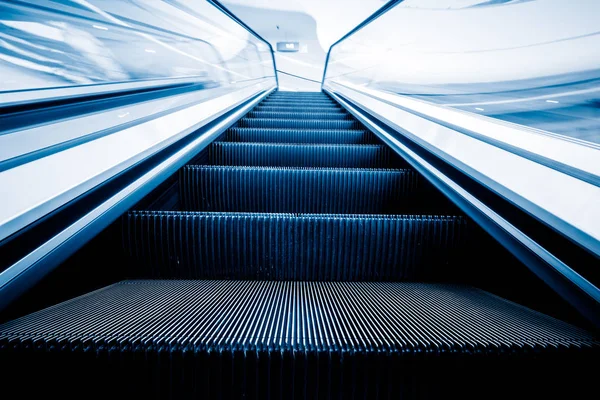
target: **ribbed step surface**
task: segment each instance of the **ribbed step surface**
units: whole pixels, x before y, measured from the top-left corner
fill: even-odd
[[[252,110],[259,111],[267,111],[271,112],[286,111],[290,111],[294,112],[298,111],[319,112],[339,112],[344,110],[340,106],[334,105],[312,106],[308,105],[304,105],[300,107],[293,105],[280,105],[276,106],[270,105],[259,105]]]
[[[282,99],[309,99],[328,100],[332,100],[329,96],[324,93],[318,93],[298,92],[290,93],[278,92],[274,92],[268,96],[268,99],[275,99],[273,98]]]
[[[260,103],[260,105],[263,105],[269,103],[287,103],[300,102],[304,102],[308,101],[334,105],[338,106],[340,105],[336,102],[330,99],[299,99],[279,98],[267,98],[267,99]]]
[[[140,267],[135,276],[151,278],[206,279],[239,279],[333,281],[373,281],[430,279],[441,274],[436,268],[451,268],[465,241],[466,223],[462,217],[356,215],[225,213],[140,211],[129,213],[124,223],[124,247]]]
[[[273,118],[269,119],[263,118],[243,118],[238,123],[240,127],[261,128],[273,128],[296,129],[335,129],[339,130],[344,129],[360,129],[361,127],[358,121],[354,120],[328,120],[330,119],[316,120],[290,119],[277,119]]]
[[[344,112],[305,112],[307,111],[299,112],[277,111],[276,112],[260,111],[253,111],[248,114],[249,118],[270,119],[300,119],[323,120],[338,120],[349,119],[352,117]]]
[[[389,147],[382,145],[355,145],[321,144],[234,143],[229,142],[215,142],[209,148],[209,159],[211,164],[216,165],[297,167],[327,167],[350,168],[393,168],[391,167],[407,166],[391,153]]]
[[[354,351],[378,349],[416,351],[427,350],[435,354],[458,352],[470,356],[472,351],[485,349],[491,352],[528,352],[534,348],[576,348],[598,346],[592,335],[582,330],[474,288],[442,284],[354,282],[178,281],[124,281],[0,326],[0,339],[5,349],[8,341],[22,341],[28,339],[59,341],[95,347],[117,338],[148,348],[172,342],[178,350],[193,343],[201,350],[211,348],[229,351],[238,348],[279,351],[291,349],[311,351],[317,350],[336,351],[343,349]],[[145,345],[139,338],[146,338]],[[188,320],[185,326],[179,323]]]
[[[308,98],[323,99],[330,100],[331,98],[326,94],[322,92],[274,92],[269,95],[268,98],[289,98],[293,99],[302,98]]]
[[[335,103],[331,98],[325,97],[317,97],[305,96],[297,97],[271,96],[264,100],[266,102],[308,102],[331,103]]]
[[[312,168],[202,166],[192,166],[183,167],[180,176],[180,185],[182,189],[184,209],[191,211],[268,212],[323,213],[396,213],[402,206],[406,196],[417,187],[417,174],[411,170]]]
[[[323,92],[294,92],[276,91],[278,92],[274,92],[269,96],[274,97],[278,96],[283,97],[291,97],[295,98],[300,97],[319,97],[328,98],[328,96]]]
[[[376,143],[376,137],[370,132],[357,129],[348,130],[322,129],[304,130],[300,129],[270,128],[245,128],[235,127],[228,130],[225,135],[225,140],[231,142],[254,142],[277,143],[311,143],[316,144],[320,143],[337,144],[369,144]]]
[[[63,378],[44,388],[45,392],[60,387],[63,392],[82,387],[86,397],[134,384],[133,393],[158,398],[188,396],[234,398],[376,398],[420,398],[424,395],[472,392],[477,395],[516,391],[523,395],[523,383],[534,381],[535,390],[562,385],[570,387],[585,385],[593,386],[583,375],[572,376],[570,372],[591,369],[599,344],[589,333],[474,288],[439,284],[403,283],[384,283],[220,281],[125,281],[0,326],[0,351],[6,367],[5,384],[20,380],[31,383],[19,389],[25,392],[50,377]],[[580,349],[592,350],[586,359]],[[541,384],[538,378],[551,378]]]
[[[334,103],[331,97],[325,96],[320,97],[308,96],[283,96],[271,95],[267,99],[263,100],[266,102],[271,101],[299,101],[310,100],[324,102],[330,102]]]
[[[263,105],[271,105],[269,106],[278,105],[293,105],[300,108],[306,105],[311,106],[327,106],[336,105],[338,104],[330,100],[322,100],[300,99],[289,100],[281,99],[274,99],[270,100],[268,99],[260,103]]]

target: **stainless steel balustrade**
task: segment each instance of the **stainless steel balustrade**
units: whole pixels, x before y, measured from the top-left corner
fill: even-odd
[[[600,45],[600,34],[594,17],[600,10],[597,2],[579,1],[566,3],[552,0],[527,2],[487,2],[475,0],[468,2],[448,0],[438,4],[409,1],[392,1],[332,46],[328,54],[322,87],[362,121],[369,118],[383,122],[399,136],[425,150],[523,212],[571,243],[588,257],[583,262],[589,264],[600,257],[600,137],[600,115],[597,111],[600,79],[600,54],[589,50]],[[500,219],[495,224],[510,238],[546,264],[595,303],[600,302],[600,289],[557,256],[564,249],[536,247],[541,245],[466,191],[461,198],[471,207]],[[399,148],[401,143],[371,123],[371,128],[393,147]]]
[[[0,110],[7,118],[47,112],[58,116],[50,120],[10,129],[0,129],[0,244],[8,243],[25,229],[165,150],[185,139],[185,145],[87,211],[77,220],[61,227],[59,231],[0,272],[1,307],[42,277],[61,260],[46,261],[60,252],[62,260],[85,243],[81,236],[90,237],[101,230],[178,168],[277,87],[272,49],[266,41],[211,2],[159,2],[144,4],[126,1],[75,0],[56,3],[22,2],[1,4],[0,39]],[[199,89],[183,93],[152,95],[165,89],[186,86]],[[128,103],[128,96],[142,91],[150,95],[142,101]],[[69,109],[89,104],[86,110],[74,115]],[[98,99],[107,100],[102,108],[93,108]],[[203,133],[189,140],[189,135],[199,131]],[[162,17],[159,21],[154,14],[159,11]]]

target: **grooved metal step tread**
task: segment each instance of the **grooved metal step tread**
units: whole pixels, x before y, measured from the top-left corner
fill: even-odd
[[[276,94],[272,94],[267,98],[272,99],[276,99],[274,98],[281,99],[317,99],[330,100],[332,99],[328,96],[324,94],[312,95],[288,95]]]
[[[299,107],[294,105],[295,106],[288,106],[282,105],[278,106],[264,105],[258,105],[252,110],[257,111],[267,111],[271,112],[288,111],[325,112],[327,113],[332,112],[340,112],[345,110],[339,106],[314,106],[304,105]]]
[[[271,95],[266,99],[273,100],[315,100],[332,101],[331,97],[325,96],[281,96]]]
[[[392,153],[388,146],[380,145],[315,144],[263,143],[219,142],[215,142],[208,147],[209,163],[215,165],[299,167],[330,167],[363,168],[386,168],[407,167],[407,164]]]
[[[298,99],[288,98],[269,98],[262,101],[262,104],[272,103],[274,104],[279,103],[284,104],[304,104],[302,103],[311,104],[339,104],[334,101],[330,99],[302,99],[296,98]]]
[[[329,98],[328,94],[322,91],[314,91],[310,92],[304,91],[275,91],[270,94],[270,96],[290,96],[294,97],[309,96],[317,96]]]
[[[256,142],[279,143],[298,143],[331,144],[367,144],[378,143],[373,133],[367,131],[355,129],[344,130],[336,129],[309,129],[263,128],[254,128],[234,127],[226,131],[225,140],[229,142]]]
[[[302,99],[301,99],[265,99],[260,103],[264,105],[270,104],[269,105],[303,105],[303,104],[308,105],[335,105],[339,106],[339,103],[329,99],[329,100]]]
[[[273,96],[296,96],[294,97],[301,96],[317,96],[328,97],[328,96],[325,92],[321,91],[275,91],[270,94]]]
[[[590,333],[472,287],[438,284],[359,282],[187,281],[124,281],[4,324],[0,326],[0,355],[5,383],[14,387],[27,399],[40,391],[74,399],[87,398],[255,398],[259,399],[382,398],[422,399],[427,398],[481,398],[502,393],[501,399],[527,394],[527,398],[558,396],[584,398],[596,387],[595,370],[589,367],[597,361],[599,342]]]
[[[263,101],[257,107],[261,106],[262,107],[277,108],[282,110],[295,111],[301,111],[305,109],[309,111],[315,109],[325,109],[330,110],[339,111],[344,109],[336,103],[323,103],[297,102],[290,102],[282,103],[278,102],[276,103]]]
[[[284,111],[276,111],[272,112],[268,111],[252,111],[246,116],[250,118],[271,119],[312,119],[316,120],[323,119],[332,119],[336,120],[351,119],[352,117],[348,114],[342,111],[336,112],[316,112],[298,111],[294,112]]]
[[[329,97],[321,97],[319,98],[313,97],[295,98],[289,97],[269,97],[263,100],[264,101],[296,101],[311,100],[323,102],[331,102],[336,103],[334,102],[336,101]]]
[[[276,128],[299,129],[359,129],[363,126],[358,121],[354,120],[325,120],[327,119],[315,120],[289,119],[255,118],[242,118],[238,123],[238,127],[265,128]]]
[[[270,280],[347,281],[428,280],[460,262],[458,258],[463,250],[467,235],[465,218],[453,216],[400,216],[378,215],[241,213],[136,211],[129,213],[124,221],[124,247],[137,266],[132,276],[148,278],[205,279],[251,279]]]
[[[261,104],[296,104],[300,105],[304,104],[323,105],[337,105],[339,104],[332,100],[328,100],[302,99],[266,99],[261,102]]]
[[[180,170],[180,188],[184,210],[194,211],[281,212],[324,213],[368,213],[397,214],[402,207],[407,205],[411,194],[417,188],[418,176],[415,171],[407,169],[308,168],[271,167],[216,166],[188,165]]]
[[[591,333],[471,287],[442,284],[362,282],[194,281],[124,281],[4,324],[0,326],[2,349],[17,348],[31,340],[53,342],[59,345],[53,351],[72,352],[84,347],[99,351],[113,350],[107,344],[116,340],[121,344],[114,351],[130,351],[138,346],[150,352],[167,345],[167,351],[232,351],[236,349],[271,351],[294,349],[298,351],[341,351],[358,352],[376,350],[418,352],[426,351],[429,355],[456,354],[472,357],[481,351],[519,353],[551,351],[556,348],[575,349],[598,347],[598,343]]]

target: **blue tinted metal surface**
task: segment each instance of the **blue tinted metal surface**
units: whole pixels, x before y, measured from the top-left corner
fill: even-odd
[[[600,2],[589,0],[566,1],[556,0],[503,1],[463,0],[406,0],[395,5],[332,47],[324,81],[356,84],[373,89],[409,96],[433,103],[499,119],[591,142],[600,143],[600,52],[596,51],[600,46]]]

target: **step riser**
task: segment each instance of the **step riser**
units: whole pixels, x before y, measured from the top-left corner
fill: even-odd
[[[410,170],[319,170],[275,169],[228,167],[205,167],[187,166],[181,170],[180,179],[184,210],[189,211],[250,212],[337,213],[399,213],[406,206],[417,185],[417,174]]]
[[[292,112],[278,111],[274,112],[260,111],[253,111],[248,114],[248,118],[271,119],[304,119],[311,120],[315,119],[320,120],[328,119],[337,120],[351,119],[351,116],[343,112],[329,112],[325,113],[321,112]]]
[[[238,125],[239,127],[260,128],[271,128],[294,129],[334,129],[338,130],[351,129],[359,129],[363,126],[357,121],[353,120],[302,120],[280,119],[268,119],[248,118],[244,118],[239,121]]]
[[[410,360],[397,353],[343,350],[335,353],[326,353],[315,351],[278,350],[250,351],[242,349],[185,352],[165,350],[146,350],[135,352],[107,350],[99,346],[101,350],[65,353],[18,351],[0,355],[11,368],[3,376],[10,386],[18,389],[20,399],[39,399],[41,387],[45,398],[58,398],[67,400],[96,399],[245,399],[300,400],[323,399],[395,399],[414,400],[450,398],[473,399],[488,398],[489,388],[498,384],[498,380],[511,383],[495,389],[491,398],[510,398],[514,393],[514,386],[519,387],[519,396],[528,394],[527,398],[556,398],[557,389],[538,388],[534,391],[527,385],[532,381],[543,382],[563,365],[593,365],[594,359],[590,357],[561,357],[561,362],[543,363],[516,358],[500,366],[489,359],[458,366],[444,359],[438,360],[433,358]],[[577,373],[564,373],[552,380],[557,382],[589,380],[576,368]],[[561,398],[586,398],[585,394],[571,388]],[[467,376],[472,381],[467,385],[456,385]],[[69,380],[68,385],[62,383],[66,376]],[[31,375],[36,376],[34,385],[31,381]],[[505,396],[495,397],[503,392]]]
[[[304,130],[278,129],[243,128],[232,128],[226,132],[225,140],[229,142],[254,142],[277,143],[294,143],[317,144],[371,144],[377,142],[374,135],[370,132],[355,130],[350,130],[346,131],[340,130],[316,130],[310,131]]]
[[[350,168],[394,168],[407,165],[393,155],[388,147],[376,145],[307,145],[271,144],[259,143],[238,143],[218,142],[209,146],[209,160],[212,165],[264,166],[287,167],[327,167]]]
[[[146,278],[205,279],[239,279],[317,281],[392,281],[429,279],[438,274],[437,267],[447,268],[456,264],[456,259],[464,244],[466,233],[466,222],[459,217],[427,217],[413,216],[380,218],[318,215],[300,216],[273,214],[207,214],[190,213],[137,212],[128,215],[124,223],[124,246],[141,269],[132,272],[134,276]]]

